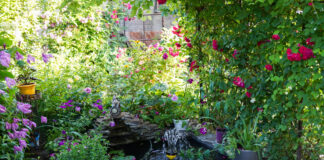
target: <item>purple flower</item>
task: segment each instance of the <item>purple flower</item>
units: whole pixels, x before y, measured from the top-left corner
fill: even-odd
[[[12,130],[16,130],[20,127],[19,126],[18,124],[14,122],[14,123],[11,124],[11,126]]]
[[[7,122],[6,121],[5,126],[6,130],[10,130],[11,128],[11,124]]]
[[[178,97],[174,94],[171,99],[172,101],[176,102],[178,99]]]
[[[13,118],[13,122],[16,123],[20,122],[21,120],[18,118]]]
[[[71,89],[72,87],[69,83],[67,86],[68,89]]]
[[[95,102],[97,103],[101,103],[102,101],[103,100],[99,99]]]
[[[1,65],[5,67],[9,67],[10,63],[10,54],[5,52],[6,51],[0,51],[0,61]]]
[[[63,105],[61,105],[61,106],[59,107],[63,109],[67,107]]]
[[[84,89],[84,93],[85,92],[88,94],[92,93],[91,92],[91,88],[88,87]]]
[[[157,43],[152,46],[155,48],[157,48],[159,45],[159,43]]]
[[[29,125],[29,119],[22,119],[23,126],[24,125],[26,126]]]
[[[159,115],[159,112],[157,111],[154,113],[157,115]]]
[[[35,57],[34,57],[30,55],[28,55],[27,58],[27,63],[32,64],[30,63],[35,62]]]
[[[166,59],[168,58],[168,54],[166,53],[163,54],[163,59],[167,60]]]
[[[207,133],[207,129],[205,128],[200,128],[200,132],[203,136],[204,135]]]
[[[16,85],[16,81],[13,79],[7,77],[5,78],[7,86],[11,89],[13,85],[14,87]]]
[[[51,153],[50,156],[51,157],[55,157],[55,153]]]
[[[22,55],[17,51],[15,55],[16,60],[23,60],[24,59],[23,55]]]
[[[32,128],[32,127],[36,128],[37,126],[35,122],[31,121],[30,122],[29,127]]]
[[[63,129],[61,133],[64,135],[66,134],[66,131],[64,130]]]
[[[0,89],[0,95],[4,95],[6,92]]]
[[[28,133],[24,131],[26,130],[21,130],[23,131],[14,131],[14,134],[15,138],[26,138],[27,134]]]
[[[54,57],[50,54],[47,54],[43,53],[42,56],[43,60],[45,63],[49,62],[49,59]]]
[[[31,105],[27,103],[17,102],[17,108],[25,114],[28,114],[32,112],[31,108],[30,110],[31,106]]]
[[[41,116],[41,123],[47,123],[47,117]]]
[[[98,105],[97,107],[99,110],[103,110],[103,106],[102,105]]]
[[[8,133],[10,139],[15,139],[16,138],[15,135],[9,132]]]
[[[79,143],[75,143],[77,142],[73,143],[73,146],[79,145]]]
[[[116,125],[114,121],[112,121],[109,123],[110,127],[114,127]]]
[[[103,111],[102,114],[106,114],[106,111]]]
[[[68,148],[67,151],[70,152],[71,150],[71,148]]]
[[[21,139],[19,139],[19,141],[20,147],[24,148],[27,147],[27,144],[25,140]]]
[[[188,83],[192,84],[193,83],[193,79],[191,79],[187,80]]]
[[[202,125],[206,125],[207,123],[208,122],[203,122]]]
[[[29,130],[27,128],[23,128],[20,130],[27,133]]]
[[[15,153],[18,152],[22,151],[22,147],[18,146],[14,146],[14,149]]]
[[[60,146],[64,145],[65,141],[66,140],[63,140],[59,142],[59,146]]]
[[[5,113],[6,111],[6,107],[5,107],[1,105],[0,106],[0,113]]]
[[[75,111],[80,112],[81,108],[77,106],[75,107]]]

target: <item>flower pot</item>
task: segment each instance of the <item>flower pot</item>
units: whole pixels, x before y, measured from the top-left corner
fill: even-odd
[[[248,150],[240,150],[236,152],[235,159],[233,160],[258,160],[258,156],[257,152]]]
[[[20,92],[20,94],[25,95],[34,95],[35,93],[36,83],[34,83],[25,85],[24,84],[16,86],[19,88]]]
[[[176,130],[181,131],[186,130],[188,126],[189,119],[185,120],[173,120],[174,124]]]
[[[217,128],[216,131],[216,142],[220,144],[223,142],[224,137],[226,133],[226,129],[222,128]]]

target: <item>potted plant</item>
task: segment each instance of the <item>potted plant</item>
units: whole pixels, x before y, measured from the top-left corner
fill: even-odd
[[[20,70],[20,74],[17,79],[18,84],[17,88],[18,87],[20,91],[20,94],[25,95],[34,95],[36,91],[36,85],[35,81],[38,80],[38,79],[32,76],[36,70],[36,69],[30,66],[26,65],[26,63],[22,61],[18,61],[17,64]]]
[[[171,96],[171,100],[176,104],[176,107],[174,111],[173,120],[174,125],[175,129],[179,131],[183,131],[187,129],[188,127],[189,121],[188,117],[187,119],[189,113],[185,113],[184,109],[184,105],[179,101],[178,102],[178,98],[175,94]],[[182,102],[186,102],[184,98],[185,98],[184,96]]]
[[[242,120],[242,127],[241,127],[234,129],[228,137],[229,147],[230,145],[233,150],[234,148],[235,155],[235,159],[233,160],[257,160],[261,159],[262,156],[261,156],[260,152],[263,146],[265,146],[265,142],[263,141],[261,133],[257,133],[257,126],[259,114],[258,114],[257,118],[253,121],[253,120],[249,123],[248,123],[241,118]]]

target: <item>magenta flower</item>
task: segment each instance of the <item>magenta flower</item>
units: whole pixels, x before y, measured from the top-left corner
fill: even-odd
[[[164,47],[159,47],[158,49],[159,51],[163,51],[164,49]]]
[[[153,45],[154,48],[158,48],[159,47],[159,43],[157,43]]]
[[[5,78],[7,86],[11,89],[13,85],[14,87],[16,85],[16,81],[13,79],[7,77]]]
[[[25,126],[29,125],[30,122],[29,119],[24,119],[23,117],[22,122],[24,126],[25,124]]]
[[[181,44],[177,43],[175,43],[176,46],[180,48],[181,46]]]
[[[311,42],[311,38],[309,38],[306,40],[306,44],[311,46],[315,45],[315,42]]]
[[[116,125],[114,121],[112,121],[109,123],[110,127],[114,127]]]
[[[287,54],[287,59],[290,61],[301,61],[302,58],[301,57],[300,53],[293,53],[291,49],[289,47],[286,52]]]
[[[234,83],[236,86],[244,88],[245,85],[243,81],[240,77],[234,77],[233,85]]]
[[[34,57],[30,55],[28,55],[27,58],[27,63],[32,64],[30,63],[35,62],[35,57]]]
[[[17,108],[25,114],[28,114],[32,112],[31,107],[31,105],[27,103],[17,102]]]
[[[200,128],[200,130],[199,130],[202,135],[205,135],[207,133],[207,129],[205,128]]]
[[[309,2],[308,5],[311,6],[314,4],[311,2]]]
[[[190,49],[191,48],[193,47],[191,43],[189,43],[191,42],[187,43],[187,45]]]
[[[303,60],[307,60],[311,58],[315,58],[314,54],[312,50],[313,49],[306,48],[308,47],[301,46],[298,51],[302,54],[302,58]]]
[[[66,140],[61,140],[58,145],[60,146],[64,145],[65,141]]]
[[[51,153],[50,156],[51,157],[55,157],[55,153]]]
[[[10,139],[15,139],[16,138],[14,134],[9,132],[8,133]]]
[[[163,59],[167,60],[166,59],[168,58],[168,54],[166,53],[163,54]]]
[[[128,21],[128,17],[124,17],[124,21]]]
[[[1,105],[0,106],[0,113],[5,113],[6,111],[6,107],[5,107]]]
[[[235,49],[233,54],[231,55],[235,58],[233,59],[237,59],[236,55],[238,54],[237,50]]]
[[[47,123],[47,117],[41,116],[41,123]]]
[[[191,79],[187,80],[188,83],[192,84],[193,83],[193,79]]]
[[[103,110],[103,106],[101,105],[97,105],[97,107],[99,110]]]
[[[129,3],[127,3],[126,6],[129,11],[132,7],[133,6]]]
[[[24,148],[27,147],[27,144],[25,140],[21,139],[19,139],[19,141],[20,147]]]
[[[191,43],[190,39],[189,39],[186,37],[184,37],[184,40],[189,43],[190,41]]]
[[[171,100],[175,102],[178,101],[178,97],[174,94],[171,98]]]
[[[66,131],[64,130],[63,129],[61,133],[64,135],[66,134]]]
[[[18,118],[13,118],[13,122],[16,123],[20,122],[21,120]]]
[[[218,50],[218,44],[216,40],[214,40],[213,39],[212,44],[214,50]]]
[[[246,96],[249,98],[251,98],[251,96],[252,96],[250,92],[246,92]]]
[[[272,35],[272,39],[276,40],[280,40],[280,36],[278,35]]]
[[[84,89],[84,93],[85,92],[88,94],[90,94],[92,90],[92,89],[88,87]]]
[[[159,5],[165,4],[167,1],[168,0],[157,0]]]
[[[14,146],[14,151],[17,155],[17,152],[21,152],[22,151],[22,147],[20,146]]]
[[[0,95],[4,95],[6,92],[0,89]]]
[[[81,108],[77,106],[76,108],[75,106],[75,111],[78,112],[80,112]]]
[[[0,51],[0,61],[1,65],[5,67],[9,67],[10,63],[10,54],[5,52],[6,51]]]
[[[268,64],[264,66],[266,67],[265,68],[270,71],[272,71],[273,68],[272,65]]]
[[[42,56],[44,62],[47,63],[48,63],[50,58],[54,58],[53,57],[51,54],[47,54],[43,53]]]
[[[17,51],[15,55],[16,60],[23,60],[24,59],[23,55],[22,55]]]
[[[154,113],[157,115],[159,115],[159,112],[157,111]]]

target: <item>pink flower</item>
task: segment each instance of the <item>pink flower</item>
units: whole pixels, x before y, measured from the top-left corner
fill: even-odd
[[[233,59],[237,59],[236,55],[238,54],[237,49],[235,49],[233,54],[231,55],[235,58]]]
[[[119,54],[116,55],[117,60],[118,59],[123,55],[119,53]]]
[[[41,116],[41,123],[47,123],[47,117]]]
[[[280,40],[280,39],[279,35],[272,35],[272,39],[276,40]]]
[[[1,65],[5,67],[9,67],[10,63],[10,54],[5,52],[6,51],[0,51],[0,61]]]
[[[6,111],[6,107],[5,107],[0,104],[0,113],[5,113]]]
[[[213,40],[212,45],[214,50],[218,50],[218,45],[216,40]]]
[[[159,112],[156,111],[155,114],[158,115],[159,115]]]
[[[11,89],[13,85],[14,87],[16,85],[16,81],[13,79],[7,77],[5,78],[7,86]]]
[[[133,6],[129,3],[127,3],[126,6],[129,11],[132,7]]]
[[[166,59],[168,58],[168,54],[166,53],[163,54],[163,59],[167,60]]]
[[[190,39],[189,39],[186,37],[184,37],[184,40],[189,43],[190,41],[191,43]]]
[[[84,89],[84,93],[85,92],[88,94],[90,94],[92,90],[92,89],[88,87]]]
[[[246,96],[249,98],[251,98],[251,96],[252,96],[250,92],[246,92]]]
[[[266,67],[265,68],[270,71],[272,71],[273,68],[272,65],[268,64],[264,66]]]
[[[157,43],[152,46],[155,48],[159,47],[159,43]]]
[[[27,103],[17,102],[17,108],[25,114],[28,114],[32,112],[31,107],[31,105]]]
[[[145,62],[141,60],[140,62],[139,60],[139,65],[143,65],[144,63]]]
[[[205,128],[200,128],[200,130],[199,130],[202,135],[205,135],[207,133],[207,129]]]
[[[22,55],[17,51],[15,55],[16,60],[23,60],[24,59],[23,55]]]
[[[116,24],[119,24],[119,20],[118,21],[117,19]]]
[[[244,88],[245,85],[243,81],[240,77],[234,77],[234,79],[233,84],[234,84],[239,87]]]
[[[7,122],[6,121],[5,126],[6,130],[10,130],[11,128],[11,124]]]
[[[174,94],[171,98],[171,100],[175,102],[178,101],[178,97]]]
[[[35,62],[35,58],[33,56],[29,55],[27,57],[27,63],[32,64],[30,63]]]
[[[124,17],[124,21],[128,21],[128,17]]]
[[[117,10],[113,10],[112,12],[113,14],[117,14]]]
[[[187,43],[187,45],[190,49],[191,48],[193,47],[191,43],[189,43],[191,42]]]
[[[180,48],[181,46],[181,44],[177,43],[175,43],[176,46]]]
[[[158,49],[159,51],[163,51],[164,49],[165,48],[160,46]]]
[[[308,5],[311,6],[314,4],[311,2],[309,2]]]
[[[77,106],[76,105],[75,110],[76,112],[80,112],[81,108]]]

